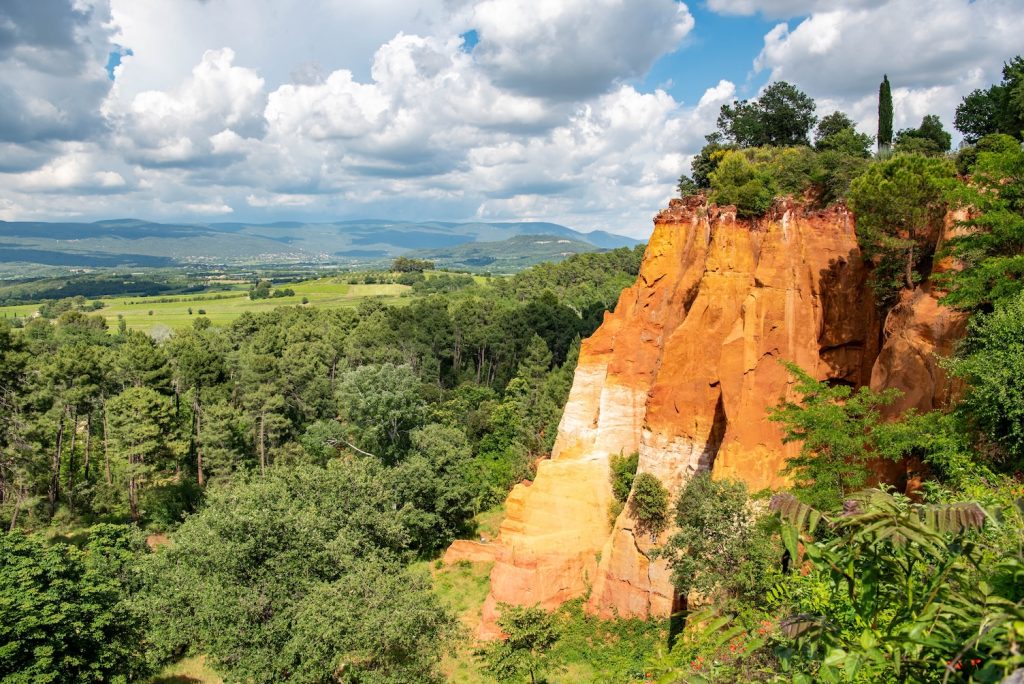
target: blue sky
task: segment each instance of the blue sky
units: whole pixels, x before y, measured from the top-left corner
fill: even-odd
[[[961,96],[998,80],[1002,62],[1021,51],[1024,17],[1019,0],[547,0],[379,0],[369,4],[328,0],[3,0],[0,14],[0,220],[90,220],[119,217],[198,222],[351,219],[544,220],[644,237],[714,125],[720,107],[734,98],[753,97],[770,80],[787,79],[816,99],[820,116],[841,108],[867,133],[873,133],[878,81],[885,72],[893,80],[897,127],[917,125],[925,114],[938,114],[948,127]]]
[[[753,63],[762,48],[764,35],[780,21],[767,21],[760,15],[747,16],[723,15],[708,10],[703,3],[692,3],[689,8],[695,19],[695,27],[677,50],[660,58],[643,80],[643,89],[651,89],[671,84],[666,90],[677,99],[686,102],[697,102],[707,89],[723,78],[736,84],[738,97],[753,97],[768,80],[768,72],[754,72]],[[686,77],[680,78],[682,72]]]

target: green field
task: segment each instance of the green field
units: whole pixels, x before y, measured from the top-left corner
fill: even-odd
[[[237,291],[223,291],[182,295],[164,295],[149,297],[100,298],[104,305],[97,313],[105,317],[110,328],[116,331],[119,315],[123,316],[129,328],[150,332],[162,327],[172,330],[189,326],[198,315],[205,315],[217,326],[227,325],[244,312],[268,311],[280,306],[302,305],[303,296],[308,299],[308,305],[333,308],[357,306],[362,299],[377,298],[390,304],[408,301],[409,286],[394,284],[348,284],[343,278],[327,277],[294,283],[282,283],[277,286],[294,290],[295,296],[253,300],[248,299],[248,286],[240,286]],[[0,307],[0,318],[22,317],[31,316],[38,308],[37,304]]]

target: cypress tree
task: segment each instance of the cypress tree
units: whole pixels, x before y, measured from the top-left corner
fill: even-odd
[[[890,84],[885,74],[879,88],[878,125],[878,132],[877,139],[879,151],[888,150],[891,146],[893,135],[893,109],[891,89]]]

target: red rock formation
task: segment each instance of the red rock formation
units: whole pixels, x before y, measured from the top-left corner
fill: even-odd
[[[669,614],[674,600],[667,568],[648,556],[657,540],[636,536],[626,510],[610,523],[607,515],[612,501],[608,463],[611,454],[640,452],[639,471],[653,473],[675,494],[689,475],[710,468],[715,475],[744,479],[752,490],[783,485],[782,466],[798,447],[782,444],[780,428],[767,420],[767,410],[791,393],[792,382],[780,360],[793,361],[818,378],[854,385],[897,386],[906,391],[905,404],[928,409],[948,387],[930,351],[944,352],[963,323],[941,308],[928,289],[913,293],[888,319],[886,344],[880,357],[881,328],[854,233],[852,216],[842,206],[812,213],[791,202],[779,203],[765,220],[738,220],[733,210],[707,206],[700,197],[674,201],[657,217],[636,284],[623,291],[616,308],[584,344],[551,459],[540,463],[532,486],[517,485],[508,498],[507,515],[495,544],[491,591],[484,608],[481,636],[496,636],[494,620],[499,602],[551,607],[589,592],[588,608],[602,615],[643,616]]]

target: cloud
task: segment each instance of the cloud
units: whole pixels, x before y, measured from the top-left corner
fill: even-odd
[[[707,6],[711,11],[722,14],[746,16],[758,14],[771,18],[785,18],[810,15],[808,14],[872,6],[883,4],[887,0],[707,0]]]
[[[110,83],[104,68],[110,47],[109,10],[104,2],[74,2],[70,0],[5,0],[0,6],[0,104],[0,141],[23,144],[59,140],[83,140],[100,135],[105,124],[98,107],[109,92]]]
[[[119,172],[103,168],[96,151],[84,144],[74,144],[69,146],[65,153],[55,158],[38,169],[16,176],[16,185],[23,192],[38,193],[101,193],[121,192],[128,189],[128,183]]]
[[[1002,62],[1019,52],[1024,23],[1018,0],[893,0],[881,5],[874,3],[814,13],[791,28],[786,24],[779,24],[766,35],[764,47],[755,62],[756,69],[769,71],[771,80],[788,80],[818,98],[829,98],[839,105],[860,109],[875,96],[883,74],[889,74],[897,106],[902,98],[906,108],[897,107],[897,126],[918,124],[924,106],[941,115],[947,126],[952,125],[952,112],[961,97],[974,88],[996,81]]]
[[[643,76],[659,56],[675,49],[694,26],[694,20],[686,5],[672,0],[573,0],[539,3],[528,0],[485,0],[472,7],[469,21],[480,40],[473,50],[474,57],[499,86],[521,94],[556,99],[577,99],[602,93],[619,80]]]
[[[264,125],[263,111],[266,100],[263,80],[254,70],[233,65],[235,53],[229,48],[206,51],[188,79],[169,91],[144,91],[134,96],[126,108],[115,98],[107,105],[106,114],[117,126],[119,143],[129,160],[143,165],[166,166],[184,166],[231,161],[244,152],[243,137],[261,137]]]
[[[698,102],[681,102],[664,89],[640,85],[656,60],[678,49],[695,25],[687,6],[674,0],[382,0],[371,4],[324,0],[8,0],[0,10],[0,216],[136,216],[165,220],[234,214],[240,220],[355,217],[434,218],[545,218],[584,229],[602,228],[643,236],[717,119],[720,105],[736,96],[736,86],[726,79],[707,87]],[[820,114],[842,108],[873,133],[878,80],[887,72],[894,85],[897,127],[917,124],[925,113],[939,113],[949,125],[956,101],[972,88],[996,81],[1001,62],[1015,54],[1024,19],[1012,0],[708,0],[708,8],[719,13],[799,19],[772,27],[752,68],[764,77],[790,80],[817,99]],[[665,82],[687,83],[685,61],[677,68]],[[461,37],[473,30],[476,42]]]

